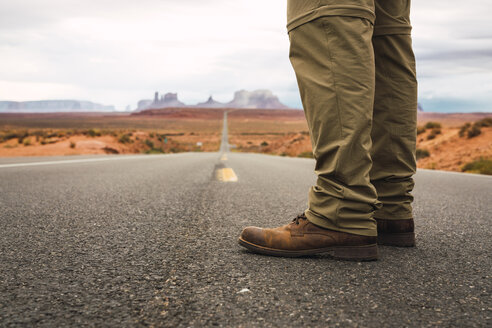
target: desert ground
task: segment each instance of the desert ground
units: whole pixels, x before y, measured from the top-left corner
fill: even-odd
[[[217,151],[220,144],[221,122],[223,115],[222,111],[207,110],[206,114],[192,109],[186,111],[170,110],[158,116],[149,113],[145,115],[86,113],[77,113],[67,114],[63,113],[37,114],[0,114],[0,156],[4,157],[25,156],[39,156],[101,154],[163,153],[172,153],[190,151]]]
[[[447,114],[418,112],[418,132],[417,143],[418,167],[422,168],[453,171],[463,171],[466,164],[475,163],[481,165],[488,165],[488,170],[492,170],[492,113]],[[312,148],[303,111],[277,111],[273,113],[264,110],[255,116],[253,110],[238,110],[229,114],[229,142],[234,145],[233,151],[259,152],[284,156],[312,157]],[[475,168],[473,166],[464,170],[479,173],[487,171]],[[480,130],[478,135],[469,134],[470,130],[475,131]],[[482,126],[474,128],[474,122]],[[468,122],[470,127],[463,128]],[[462,137],[459,135],[463,127]]]
[[[303,111],[297,110],[221,109],[190,108],[166,108],[130,114],[102,113],[69,113],[27,114],[0,114],[0,157],[95,154],[170,153],[192,151],[219,151],[223,112],[228,111],[229,142],[232,146],[232,151],[262,153],[282,156],[305,157],[312,157],[311,146],[308,130]],[[419,112],[417,145],[418,168],[485,173],[492,169],[492,113],[443,114]]]

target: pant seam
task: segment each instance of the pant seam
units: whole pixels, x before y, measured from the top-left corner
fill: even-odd
[[[339,100],[338,88],[336,80],[336,76],[334,67],[332,54],[330,48],[327,35],[328,33],[326,23],[326,19],[322,19],[323,31],[324,31],[325,45],[326,46],[330,62],[330,69],[332,73],[332,77],[335,93],[336,107],[340,129],[339,130],[339,136],[340,140],[343,140],[343,128]],[[335,212],[336,217],[335,222],[336,226],[339,227],[339,212],[341,200],[338,200],[337,205]],[[338,179],[339,166],[339,162],[338,157],[335,164],[335,175]],[[342,185],[342,198],[345,199],[345,189]]]

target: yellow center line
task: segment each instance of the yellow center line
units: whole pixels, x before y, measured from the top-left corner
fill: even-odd
[[[238,179],[235,173],[232,168],[221,168],[216,171],[216,176],[217,180],[224,182],[236,182],[239,180]]]
[[[222,161],[227,161],[227,155],[225,154],[223,154],[220,159]]]

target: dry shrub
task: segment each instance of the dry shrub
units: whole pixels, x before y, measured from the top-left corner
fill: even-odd
[[[425,158],[430,156],[430,152],[428,150],[424,149],[422,149],[418,148],[417,150],[416,148],[416,159],[418,160],[422,158]]]
[[[430,121],[425,124],[425,128],[428,129],[441,128],[441,124],[437,122],[434,122]]]
[[[462,171],[465,172],[484,174],[488,175],[492,175],[492,160],[490,159],[481,158],[472,162],[468,163],[462,167]]]

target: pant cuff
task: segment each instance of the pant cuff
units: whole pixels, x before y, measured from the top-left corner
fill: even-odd
[[[342,228],[335,224],[333,220],[321,217],[309,210],[304,211],[308,221],[319,227],[335,231],[343,232],[357,235],[370,236],[377,236],[377,228],[375,223],[374,228],[370,229],[359,229],[355,228],[351,229]],[[373,221],[375,220],[370,219]]]
[[[379,215],[374,217],[376,219],[393,220],[404,220],[413,219],[413,216],[408,216],[394,217],[395,216],[388,217],[384,217]]]
[[[379,210],[375,212],[374,217],[375,219],[396,220],[412,219],[413,217],[412,213],[407,211],[397,213],[399,212],[384,211],[384,208],[383,210]]]

